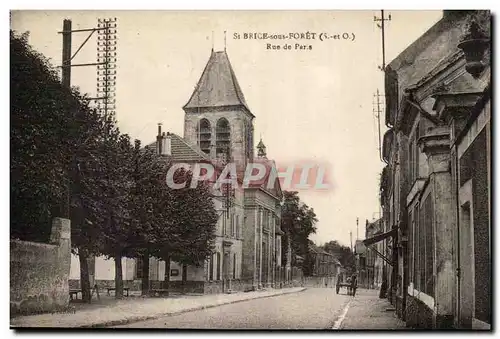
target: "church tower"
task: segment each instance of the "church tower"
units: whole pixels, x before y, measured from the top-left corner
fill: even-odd
[[[184,139],[194,145],[198,145],[200,149],[214,159],[222,159],[235,162],[240,170],[245,168],[246,164],[253,159],[253,122],[254,116],[248,107],[225,50],[216,52],[212,49],[210,57],[190,99],[183,108],[185,112],[184,131]]]

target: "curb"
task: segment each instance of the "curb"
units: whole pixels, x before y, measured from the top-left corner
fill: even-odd
[[[214,304],[203,305],[174,312],[168,312],[160,314],[156,314],[151,316],[139,316],[126,319],[116,320],[99,323],[95,323],[88,325],[83,325],[75,327],[77,328],[100,328],[114,326],[125,325],[131,323],[157,319],[163,317],[173,316],[194,311],[212,308],[225,305],[233,304],[246,301],[260,299],[275,297],[283,295],[295,293],[299,293],[304,291],[308,288],[303,287],[301,290],[293,291],[285,291],[287,292],[271,295],[261,296],[257,296],[253,298],[244,299],[225,302]]]

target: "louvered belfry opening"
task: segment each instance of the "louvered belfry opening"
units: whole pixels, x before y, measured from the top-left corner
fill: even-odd
[[[229,151],[230,149],[231,132],[228,120],[224,118],[222,118],[217,121],[216,130],[216,156],[219,157],[221,156],[225,158],[226,161],[229,161],[230,157]]]
[[[206,119],[201,119],[199,124],[198,127],[198,143],[200,148],[204,153],[209,154],[210,154],[210,150],[212,134],[210,122]]]

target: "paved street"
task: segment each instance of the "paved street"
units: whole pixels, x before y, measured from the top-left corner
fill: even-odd
[[[302,292],[262,299],[253,300],[197,311],[186,313],[180,315],[165,317],[155,320],[134,323],[116,327],[123,328],[165,328],[204,329],[323,329],[332,327],[350,298],[345,295],[336,295],[334,289],[326,288],[312,288]]]

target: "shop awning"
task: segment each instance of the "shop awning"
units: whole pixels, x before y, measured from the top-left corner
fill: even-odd
[[[373,244],[377,243],[388,238],[388,237],[395,236],[397,233],[397,228],[395,228],[388,232],[376,235],[373,237],[363,240],[363,244],[364,242],[365,246],[369,246]]]

